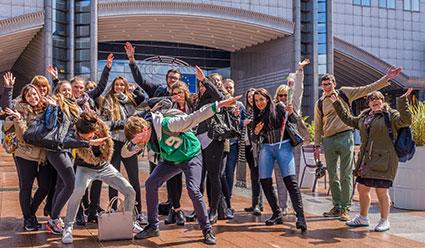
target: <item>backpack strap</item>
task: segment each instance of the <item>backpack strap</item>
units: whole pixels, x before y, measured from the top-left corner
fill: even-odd
[[[350,104],[348,96],[342,91],[338,89],[337,91],[336,89],[336,92],[341,99],[348,104],[351,109],[351,104]],[[321,99],[318,100],[318,105],[319,111],[322,117],[323,117],[323,100]]]
[[[387,127],[389,136],[392,142],[395,143],[393,129],[392,130],[392,125],[390,119],[390,113],[388,112],[383,112],[385,124]]]

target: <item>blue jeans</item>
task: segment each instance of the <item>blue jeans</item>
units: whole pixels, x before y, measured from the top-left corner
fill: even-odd
[[[226,180],[229,191],[229,195],[231,196],[234,182],[234,177],[236,165],[238,158],[238,142],[234,142],[236,143],[230,145],[230,151],[227,157],[226,165],[225,170],[226,176]]]
[[[259,162],[259,169],[260,179],[272,178],[273,169],[274,163],[276,160],[281,171],[282,177],[290,176],[295,174],[295,164],[293,155],[292,150],[292,146],[289,140],[284,140],[281,145],[279,150],[279,143],[269,144],[262,144],[260,149]]]

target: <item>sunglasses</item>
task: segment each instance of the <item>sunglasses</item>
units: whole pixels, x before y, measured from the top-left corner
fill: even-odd
[[[184,92],[179,91],[181,92],[173,92],[172,94],[173,96],[176,95],[182,94]]]
[[[323,83],[322,86],[326,87],[331,85],[333,83]]]
[[[278,94],[278,97],[287,97],[289,95],[287,94]]]
[[[179,77],[172,76],[168,76],[168,79],[177,80],[179,80]]]

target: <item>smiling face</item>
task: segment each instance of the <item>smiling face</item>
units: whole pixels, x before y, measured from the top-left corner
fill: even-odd
[[[253,99],[254,93],[256,91],[249,91],[248,94],[247,99],[250,106],[253,106],[254,102],[254,97]]]
[[[226,81],[224,85],[224,87],[228,93],[232,96],[234,96],[235,91],[234,87],[234,83],[231,81]]]
[[[72,94],[74,97],[75,98],[79,98],[84,93],[85,89],[84,81],[82,80],[76,80],[72,82]]]
[[[40,96],[38,92],[33,88],[29,88],[26,92],[24,96],[25,97],[25,101],[31,106],[33,107],[37,106],[40,102]]]
[[[384,103],[384,96],[378,91],[376,91],[371,93],[367,96],[368,104],[369,108],[373,111],[380,111],[383,109]]]
[[[114,85],[114,93],[124,93],[126,88],[126,84],[124,80],[120,78],[119,78],[115,80]]]
[[[167,76],[167,83],[168,87],[170,87],[176,82],[179,80],[180,80],[181,75],[179,75],[181,74],[176,72],[170,71]]]
[[[258,94],[254,94],[254,101],[255,105],[258,109],[262,111],[263,110],[267,107],[268,103],[268,99],[264,96],[257,93]]]
[[[72,89],[71,84],[67,83],[63,83],[60,87],[59,89],[59,93],[63,95],[63,96],[67,98],[71,98],[73,96],[72,93]]]

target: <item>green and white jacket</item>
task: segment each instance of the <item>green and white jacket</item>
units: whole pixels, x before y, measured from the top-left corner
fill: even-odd
[[[199,141],[192,129],[202,122],[210,118],[220,110],[217,107],[217,102],[203,106],[202,108],[188,115],[180,111],[173,109],[162,115],[160,112],[152,113],[152,117],[151,124],[158,140],[154,140],[152,135],[148,145],[151,148],[155,150],[155,147],[159,147],[159,152],[162,160],[168,161],[176,164],[180,164],[193,158],[201,153],[201,146]],[[122,157],[125,158],[130,157],[144,149],[143,146],[134,144],[130,141],[127,141],[121,152]]]

